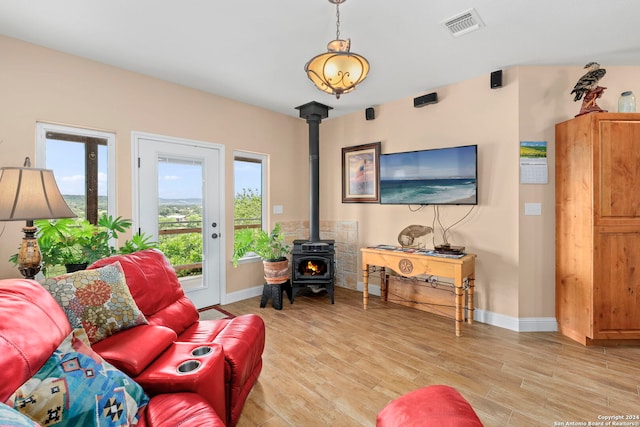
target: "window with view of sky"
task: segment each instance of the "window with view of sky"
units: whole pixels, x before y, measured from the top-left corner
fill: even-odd
[[[264,227],[266,220],[265,216],[266,212],[265,178],[266,156],[253,153],[248,153],[236,152],[234,155],[234,227],[236,231],[242,228],[254,228],[259,229]]]

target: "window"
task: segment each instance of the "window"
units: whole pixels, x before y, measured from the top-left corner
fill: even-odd
[[[267,155],[243,152],[234,152],[234,236],[245,229],[266,229],[267,223],[267,193],[266,188],[267,182],[266,167]],[[243,259],[255,258],[255,256],[248,256]]]
[[[78,217],[87,219],[91,223],[96,224],[99,217],[105,213],[113,214],[115,205],[114,190],[115,186],[114,161],[114,148],[115,135],[110,133],[50,124],[38,123],[37,128],[37,134],[38,166],[53,170],[57,182],[64,199]]]

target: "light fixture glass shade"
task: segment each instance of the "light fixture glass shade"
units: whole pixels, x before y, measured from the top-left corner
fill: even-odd
[[[305,70],[309,78],[315,85],[319,89],[327,93],[334,95],[339,98],[341,94],[347,93],[353,91],[357,85],[365,79],[369,70],[369,63],[363,56],[349,52],[350,46],[350,40],[334,40],[327,45],[328,52],[316,56],[309,61],[305,66]]]
[[[47,219],[76,217],[63,198],[56,183],[52,170],[23,167],[5,167],[1,169],[0,182],[0,221]]]

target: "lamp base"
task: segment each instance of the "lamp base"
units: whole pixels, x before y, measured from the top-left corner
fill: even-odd
[[[23,276],[27,279],[35,280],[35,275],[39,273],[41,269],[41,266],[38,266],[34,267],[18,267],[19,270]]]
[[[22,230],[25,235],[22,240],[17,259],[18,263],[18,269],[25,278],[30,279],[34,279],[36,274],[41,270],[41,262],[42,258],[35,234],[37,230],[32,221],[28,221],[26,226]]]

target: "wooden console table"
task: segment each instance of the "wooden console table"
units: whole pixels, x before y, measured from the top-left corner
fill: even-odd
[[[455,330],[456,336],[461,336],[461,325],[464,321],[463,311],[466,306],[468,313],[467,320],[469,324],[473,324],[474,300],[475,254],[467,254],[460,258],[452,258],[432,256],[421,253],[373,248],[362,248],[363,283],[364,281],[363,298],[364,310],[368,305],[368,289],[369,269],[370,265],[381,267],[381,297],[386,301],[385,276],[385,268],[390,268],[400,275],[405,276],[429,275],[453,278],[455,293]],[[464,295],[467,290],[466,305]]]

